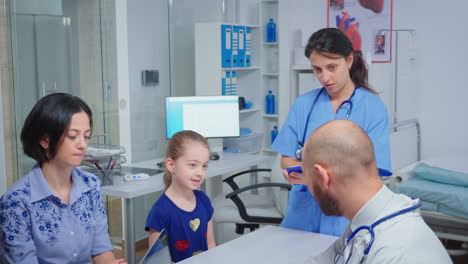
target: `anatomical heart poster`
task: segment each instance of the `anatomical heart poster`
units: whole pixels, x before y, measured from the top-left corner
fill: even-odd
[[[328,0],[328,27],[335,27],[341,30],[349,37],[353,44],[353,48],[356,52],[360,50],[366,59],[375,62],[391,62],[392,42],[392,18],[393,0]]]

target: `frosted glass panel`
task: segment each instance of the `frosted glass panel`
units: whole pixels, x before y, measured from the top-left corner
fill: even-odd
[[[38,78],[39,97],[42,97],[48,94],[57,92],[74,93],[71,91],[70,72],[70,65],[69,60],[71,59],[68,53],[69,49],[67,38],[67,32],[66,25],[64,22],[67,18],[63,17],[45,16],[34,16],[35,28],[37,68]]]

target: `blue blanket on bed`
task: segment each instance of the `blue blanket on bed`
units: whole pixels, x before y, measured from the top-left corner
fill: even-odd
[[[397,190],[401,193],[405,194],[411,197],[420,198],[423,202],[423,210],[435,211],[450,215],[456,216],[468,219],[468,174],[456,172],[436,167],[432,167],[425,164],[421,164],[413,170],[412,175],[409,180],[399,185]]]
[[[413,176],[423,179],[436,182],[460,186],[468,187],[468,174],[463,173],[449,170],[437,167],[430,166],[424,163],[420,163],[412,172]]]

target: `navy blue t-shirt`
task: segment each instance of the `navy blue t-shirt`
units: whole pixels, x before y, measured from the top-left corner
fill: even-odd
[[[196,201],[196,206],[194,210],[190,212],[180,209],[164,192],[153,206],[148,216],[145,228],[147,232],[151,228],[160,232],[164,228],[168,233],[168,242],[171,255],[172,261],[178,262],[204,251],[208,250],[207,237],[207,233],[208,223],[211,219],[214,211],[209,198],[206,194],[198,190],[194,190]]]

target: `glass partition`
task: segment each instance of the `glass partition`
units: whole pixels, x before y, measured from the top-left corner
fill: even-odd
[[[10,0],[11,45],[13,72],[14,129],[16,133],[17,159],[15,180],[24,175],[36,162],[23,154],[22,147],[19,136],[24,120],[34,104],[42,97],[50,93],[63,92],[79,96],[89,104],[93,112],[94,126],[92,142],[97,143],[118,143],[118,123],[111,126],[109,120],[113,117],[110,111],[114,111],[117,99],[117,94],[112,95],[115,76],[115,58],[115,17],[115,11],[112,10],[114,1],[108,0],[82,0],[78,1],[64,0],[32,1],[24,0]]]

